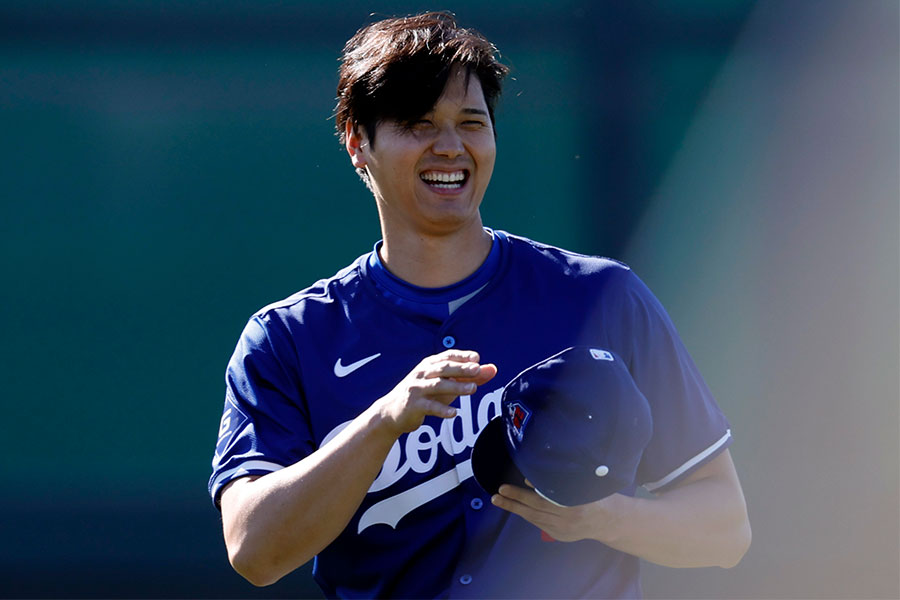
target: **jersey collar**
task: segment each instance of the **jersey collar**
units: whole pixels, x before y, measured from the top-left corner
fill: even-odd
[[[388,301],[403,309],[437,321],[442,322],[467,301],[476,296],[492,279],[500,267],[501,247],[499,236],[492,230],[485,228],[492,238],[491,250],[483,263],[474,273],[462,280],[451,285],[437,288],[427,288],[414,285],[401,279],[389,271],[381,261],[379,251],[383,241],[377,242],[367,261],[367,270],[378,292]]]

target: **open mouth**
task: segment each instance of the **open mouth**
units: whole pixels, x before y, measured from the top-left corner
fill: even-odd
[[[461,189],[466,183],[469,177],[469,172],[466,170],[458,170],[453,172],[437,171],[426,171],[420,174],[420,179],[429,186],[437,190],[450,191]]]

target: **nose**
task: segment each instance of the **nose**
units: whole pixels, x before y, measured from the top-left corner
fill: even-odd
[[[454,158],[461,155],[466,151],[461,138],[455,127],[441,127],[432,146],[432,152],[437,155],[450,158]]]

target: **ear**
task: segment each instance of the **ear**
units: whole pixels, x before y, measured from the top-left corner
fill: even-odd
[[[355,126],[348,120],[345,126],[345,146],[354,167],[360,169],[365,168],[367,163],[366,156],[369,146],[369,142],[363,128]]]

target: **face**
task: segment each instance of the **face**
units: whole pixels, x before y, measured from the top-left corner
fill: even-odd
[[[375,146],[371,145],[363,129],[354,132],[348,125],[347,148],[354,166],[367,170],[378,207],[384,233],[408,233],[432,235],[446,234],[468,226],[481,228],[479,208],[492,174],[496,151],[493,128],[480,82],[476,76],[467,77],[463,69],[455,69],[450,75],[445,89],[430,112],[414,123],[409,124],[387,121],[377,124]]]

